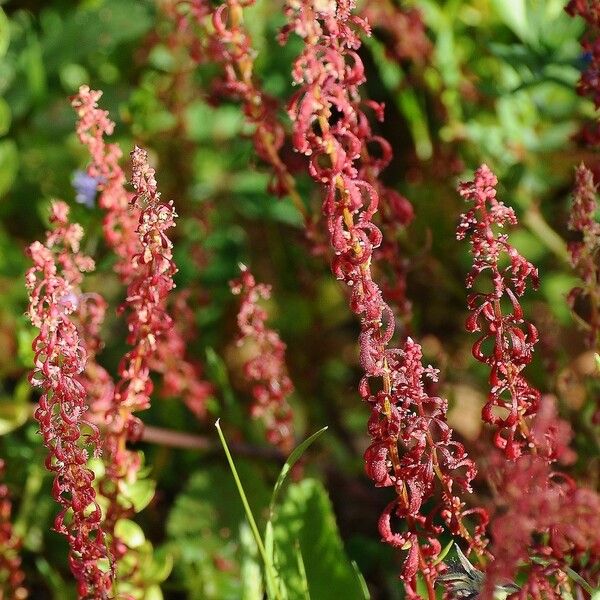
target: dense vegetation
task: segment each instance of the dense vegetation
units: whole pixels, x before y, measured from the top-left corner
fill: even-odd
[[[500,597],[586,599],[600,595],[600,230],[597,201],[600,87],[600,2],[593,0],[96,0],[34,2],[11,0],[0,3],[0,585],[0,599],[91,599],[293,600]]]

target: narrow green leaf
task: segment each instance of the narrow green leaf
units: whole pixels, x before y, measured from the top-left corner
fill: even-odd
[[[236,402],[229,378],[226,365],[222,359],[213,348],[209,347],[206,350],[207,370],[208,374],[211,379],[217,386],[221,392],[225,402],[225,406],[229,408],[234,408],[240,405]]]
[[[371,600],[371,596],[367,585],[363,575],[360,570],[358,564],[352,559],[351,564],[354,569],[355,574],[358,581],[359,587],[363,595],[363,600]]]
[[[265,567],[265,570],[269,595],[279,600],[280,596],[275,583],[275,574],[272,562],[268,556],[247,498],[225,438],[220,426],[220,420],[217,420],[215,424],[222,445],[225,453],[241,499],[246,515],[249,524],[257,546]]]
[[[241,600],[262,600],[264,596],[263,581],[260,566],[257,560],[258,556],[258,549],[248,524],[244,522],[240,527],[240,546],[242,551],[242,555],[240,569],[241,595]]]
[[[310,600],[310,594],[306,571],[304,560],[302,556],[302,552],[298,541],[297,539],[294,545],[299,575],[300,573],[301,591],[300,589],[302,595],[306,600]]]
[[[453,545],[454,541],[455,540],[450,540],[450,542],[444,547],[439,555],[435,560],[433,563],[433,567],[434,566],[442,562],[445,558],[449,552]]]
[[[594,590],[588,582],[584,579],[575,571],[571,568],[567,566],[564,570],[570,578],[578,584],[587,592],[591,595],[594,594]]]
[[[302,456],[307,449],[329,428],[326,426],[313,434],[296,447],[289,456],[282,468],[274,487],[269,509],[270,519],[273,514],[276,501],[279,493],[291,469]]]

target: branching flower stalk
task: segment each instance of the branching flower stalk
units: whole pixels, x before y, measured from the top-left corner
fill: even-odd
[[[79,380],[86,390],[88,407],[87,417],[99,427],[104,425],[106,415],[112,404],[114,393],[114,383],[110,374],[97,360],[97,354],[103,349],[103,341],[101,335],[101,329],[108,305],[102,296],[97,293],[85,293],[80,296],[76,313],[74,313],[82,341],[87,353],[87,360],[84,372],[79,376]]]
[[[99,181],[99,205],[105,211],[104,224],[104,235],[107,243],[117,256],[116,270],[125,285],[129,285],[138,275],[135,270],[134,257],[142,251],[137,230],[140,219],[140,209],[133,200],[133,195],[125,188],[126,177],[119,163],[121,151],[117,144],[106,142],[104,138],[114,132],[114,124],[106,111],[98,107],[98,101],[102,95],[101,91],[90,90],[88,86],[81,86],[77,95],[72,98],[72,104],[78,114],[77,133],[81,143],[88,148],[91,159],[87,174]],[[182,331],[176,326],[165,331],[163,336],[158,340],[155,354],[151,361],[151,369],[164,375],[163,394],[180,395],[190,410],[199,418],[203,418],[206,411],[206,402],[213,389],[203,378],[200,367],[186,359],[186,343]]]
[[[118,144],[105,142],[105,136],[112,135],[116,123],[110,120],[108,111],[98,108],[98,101],[102,96],[102,91],[92,90],[84,84],[70,101],[78,117],[76,132],[81,143],[88,148],[91,160],[86,173],[98,181],[99,197],[99,205],[105,212],[103,223],[104,236],[109,247],[115,252],[117,259],[115,269],[127,284],[135,276],[130,259],[139,251],[139,243],[136,230],[139,219],[139,212],[136,206],[131,204],[131,193],[125,189],[126,177],[120,165],[122,153]]]
[[[77,309],[83,272],[94,270],[93,260],[80,252],[80,244],[83,234],[81,226],[68,222],[69,209],[64,202],[53,202],[50,220],[52,226],[45,243],[35,242],[28,249],[34,264],[26,273],[26,283],[29,294],[28,315],[32,323],[40,332],[33,342],[34,358],[34,369],[30,377],[30,384],[41,387],[42,393],[35,414],[48,454],[45,467],[55,475],[52,494],[62,508],[54,522],[55,530],[66,536],[70,546],[69,561],[71,570],[77,581],[79,599],[109,599],[112,583],[112,572],[109,564],[104,532],[101,526],[102,517],[93,485],[94,475],[86,465],[90,453],[97,456],[99,437],[97,428],[84,417],[87,409],[85,390],[78,378],[86,367],[86,352],[72,316]]]
[[[172,326],[172,321],[164,309],[167,296],[174,286],[173,277],[177,270],[173,261],[172,244],[167,235],[168,230],[175,225],[176,214],[172,202],[162,203],[155,179],[155,170],[148,165],[146,150],[136,147],[131,154],[133,167],[132,182],[135,192],[130,201],[139,212],[139,221],[137,231],[140,251],[132,258],[132,271],[136,274],[128,286],[126,299],[121,309],[128,312],[128,343],[133,347],[123,358],[119,366],[119,379],[116,384],[113,403],[107,417],[105,440],[106,454],[106,476],[101,483],[101,491],[110,501],[105,521],[105,529],[113,535],[113,550],[116,558],[120,558],[126,550],[125,546],[114,538],[114,531],[117,521],[131,512],[131,508],[122,505],[119,501],[120,488],[124,483],[134,481],[140,466],[139,455],[127,449],[126,441],[139,439],[143,426],[135,413],[148,408],[153,387],[150,375],[150,362],[156,352],[158,342]]]
[[[187,4],[189,17],[195,19],[207,41],[207,54],[214,60],[222,65],[224,70],[223,79],[218,91],[222,94],[237,99],[241,102],[246,120],[253,128],[252,138],[257,155],[272,168],[273,177],[268,190],[278,197],[289,196],[297,209],[306,221],[309,217],[302,199],[296,187],[295,179],[280,156],[280,152],[285,140],[285,132],[278,118],[278,100],[263,91],[256,77],[254,67],[256,53],[253,47],[251,37],[244,23],[244,9],[254,4],[256,0],[227,0],[213,10],[206,0],[185,0],[181,4]],[[206,21],[207,15],[211,16],[212,30],[208,27]]]
[[[247,379],[253,383],[252,392],[255,401],[250,410],[252,418],[259,418],[265,423],[267,440],[272,444],[280,448],[284,453],[289,454],[295,445],[292,426],[292,413],[287,400],[294,388],[288,375],[285,363],[285,351],[286,347],[277,332],[267,326],[266,321],[268,316],[266,310],[259,305],[259,301],[269,299],[271,294],[270,286],[258,283],[246,266],[240,265],[241,274],[239,278],[231,282],[232,293],[240,296],[240,306],[237,318],[240,334],[238,345],[249,345],[253,356],[244,364],[244,372]]]
[[[485,600],[494,598],[494,586],[509,581],[514,581],[519,570],[525,569],[526,577],[518,594],[519,599],[559,599],[571,593],[574,582],[566,575],[570,568],[596,586],[599,580],[600,543],[597,533],[600,522],[600,497],[592,490],[577,486],[567,475],[554,471],[544,457],[524,454],[512,463],[504,461],[494,469],[496,501],[503,512],[495,516],[490,527],[495,559],[488,567],[481,597]]]
[[[575,186],[569,221],[569,229],[578,233],[581,239],[569,243],[568,247],[572,263],[582,282],[582,286],[576,287],[569,293],[568,300],[571,307],[578,320],[587,330],[587,340],[590,346],[600,351],[600,225],[595,216],[598,209],[597,189],[592,172],[582,163],[576,170]],[[586,315],[582,317],[577,311],[577,305],[580,301],[587,304],[589,308]]]
[[[440,552],[439,535],[442,526],[434,520],[438,514],[454,534],[463,536],[471,548],[483,555],[484,542],[481,535],[486,521],[484,511],[469,512],[455,493],[460,489],[467,491],[476,469],[460,444],[451,439],[452,432],[445,421],[446,401],[428,396],[422,377],[435,374],[433,370],[422,366],[420,346],[408,338],[402,350],[388,347],[394,333],[394,317],[371,273],[373,250],[381,244],[382,234],[372,220],[379,203],[378,188],[365,178],[360,162],[363,148],[371,139],[366,117],[360,107],[359,85],[365,80],[363,65],[356,51],[360,45],[359,32],[369,32],[366,23],[352,14],[354,1],[322,2],[291,0],[286,5],[288,23],[283,32],[283,40],[293,31],[304,40],[304,49],[293,66],[294,82],[301,87],[290,104],[289,113],[294,125],[293,141],[297,150],[309,157],[310,175],[325,188],[324,210],[331,246],[335,253],[332,265],[333,273],[351,289],[350,306],[361,322],[360,363],[365,373],[360,385],[360,394],[373,410],[368,426],[372,442],[365,455],[366,471],[376,485],[394,487],[397,497],[387,507],[378,524],[384,541],[407,552],[401,576],[410,597],[416,597],[417,571],[423,575],[430,600],[434,599],[435,559]],[[423,504],[434,492],[435,480],[442,489],[442,505],[423,515]],[[480,522],[475,531],[469,532],[464,519],[470,513]],[[392,530],[392,517],[401,519],[404,528],[400,534]]]
[[[533,324],[525,321],[519,299],[524,294],[527,284],[538,287],[538,271],[509,243],[507,234],[498,234],[495,229],[517,224],[515,212],[496,197],[497,178],[485,164],[475,172],[475,180],[459,184],[459,194],[473,206],[462,215],[457,231],[457,239],[462,240],[468,237],[474,262],[466,281],[467,288],[475,290],[467,298],[468,307],[471,312],[466,323],[467,331],[482,334],[472,347],[473,358],[490,366],[490,392],[482,413],[483,420],[496,428],[494,439],[496,446],[503,450],[508,460],[514,460],[530,448],[535,452],[535,444],[526,418],[536,414],[540,401],[540,392],[530,384],[521,372],[531,361],[538,334]]]
[[[22,541],[13,531],[12,520],[12,501],[8,486],[0,480],[0,599],[5,600],[24,600],[30,596],[24,584],[25,574],[22,569],[20,552]],[[0,458],[0,477],[4,478],[5,461]]]

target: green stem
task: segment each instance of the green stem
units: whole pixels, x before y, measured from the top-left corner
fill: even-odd
[[[280,600],[281,596],[275,583],[276,579],[273,567],[269,559],[262,539],[244,490],[232,457],[223,433],[220,426],[219,418],[215,424],[222,445],[224,450],[232,473],[251,529],[261,557],[264,563],[268,587],[273,593],[276,599]]]

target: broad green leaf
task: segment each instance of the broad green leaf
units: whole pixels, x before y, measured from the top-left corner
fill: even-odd
[[[144,600],[163,600],[164,597],[160,588],[157,584],[146,589],[144,596]]]
[[[283,501],[276,511],[274,522],[274,537],[276,549],[276,562],[279,575],[286,584],[290,598],[305,598],[303,578],[298,568],[297,543],[302,554],[309,591],[312,598],[320,600],[336,600],[340,598],[347,600],[364,600],[365,596],[357,579],[354,567],[345,553],[335,519],[332,506],[326,491],[321,483],[314,479],[307,479],[299,483],[291,484]]]
[[[10,42],[10,25],[9,20],[4,10],[0,6],[0,58],[4,56],[8,49]]]
[[[244,523],[250,534],[241,502],[236,501],[236,487],[230,472],[221,465],[202,464],[197,472],[193,474],[176,500],[167,520],[168,547],[174,555],[175,578],[183,580],[189,600],[239,600],[241,595],[240,569],[242,568],[244,551],[238,542],[237,534]],[[254,506],[266,506],[269,500],[269,490],[262,481],[261,474],[254,463],[240,459],[236,465],[241,478],[245,483],[245,492]],[[228,569],[219,568],[221,564],[230,565]]]
[[[526,0],[492,0],[492,3],[495,8],[497,13],[505,24],[523,41],[529,41],[531,37],[531,30],[528,23],[527,12],[527,4]]]
[[[160,583],[166,580],[172,572],[174,562],[172,553],[167,548],[160,548],[153,552],[151,568],[147,576],[149,580],[156,583]]]
[[[156,483],[152,480],[146,478],[142,478],[124,486],[123,495],[125,499],[133,504],[134,510],[137,513],[143,510],[152,500],[155,493]]]
[[[146,540],[142,528],[136,523],[128,519],[121,519],[116,523],[115,530],[116,536],[120,539],[130,548],[134,549],[142,546]]]

